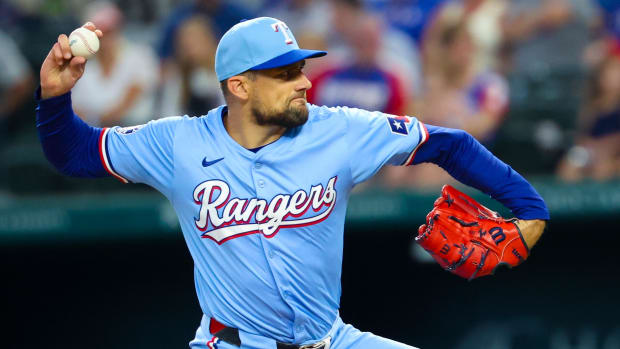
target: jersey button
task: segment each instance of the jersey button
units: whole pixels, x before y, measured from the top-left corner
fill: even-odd
[[[262,188],[265,186],[265,181],[261,179],[262,180],[258,180],[258,185],[261,189]]]
[[[284,291],[283,297],[286,299],[290,298],[291,294],[289,291]]]
[[[273,259],[275,256],[275,252],[273,250],[269,250],[268,255],[269,257]]]
[[[303,331],[303,327],[301,325],[297,325],[296,328],[296,332],[301,332]]]
[[[262,167],[262,163],[255,163],[255,167],[256,169],[260,169]]]

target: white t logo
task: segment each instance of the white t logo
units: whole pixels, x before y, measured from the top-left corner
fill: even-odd
[[[292,44],[293,42],[292,38],[289,35],[287,31],[289,29],[285,23],[281,21],[279,21],[271,25],[275,32],[280,32],[284,34],[286,44]]]

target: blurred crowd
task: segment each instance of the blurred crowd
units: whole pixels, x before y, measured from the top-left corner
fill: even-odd
[[[244,19],[260,16],[279,17],[292,29],[301,47],[330,51],[325,58],[308,61],[306,73],[314,85],[308,92],[309,102],[329,106],[341,105],[416,117],[429,124],[465,129],[500,157],[525,174],[554,175],[562,181],[607,180],[620,176],[620,0],[213,0],[126,0],[93,2],[73,0],[0,0],[0,169],[3,182],[11,182],[14,168],[42,161],[36,140],[33,93],[38,83],[38,69],[59,33],[68,33],[89,19],[104,32],[99,53],[89,62],[85,73],[72,92],[74,109],[87,123],[97,126],[132,125],[171,115],[199,116],[224,102],[214,70],[214,56],[219,38],[228,28]],[[431,189],[452,181],[444,171],[433,165],[422,165],[411,168],[385,168],[371,184]]]

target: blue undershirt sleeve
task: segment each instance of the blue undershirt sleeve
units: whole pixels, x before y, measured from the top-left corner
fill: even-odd
[[[533,219],[549,220],[549,213],[544,201],[532,186],[517,172],[496,157],[475,139],[465,131],[428,125],[426,125],[429,135],[429,140],[419,148],[413,160],[413,164],[428,162],[436,164],[445,170],[456,179],[465,184],[478,189],[494,198],[510,209],[517,218],[526,220]]]
[[[38,134],[45,156],[59,172],[65,175],[76,177],[99,177],[110,176],[102,164],[99,152],[99,140],[103,129],[89,126],[85,123],[73,112],[70,93],[48,99],[40,100],[40,87],[35,94],[38,104],[36,111],[36,125]]]

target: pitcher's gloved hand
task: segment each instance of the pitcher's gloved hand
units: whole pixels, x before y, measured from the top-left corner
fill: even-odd
[[[420,226],[416,240],[444,269],[469,280],[486,275],[492,274],[498,266],[505,265],[512,267],[517,266],[529,256],[529,250],[516,223],[516,219],[507,220],[477,202],[463,193],[446,184],[442,189],[442,196],[435,201],[433,210],[426,216],[426,224]]]

